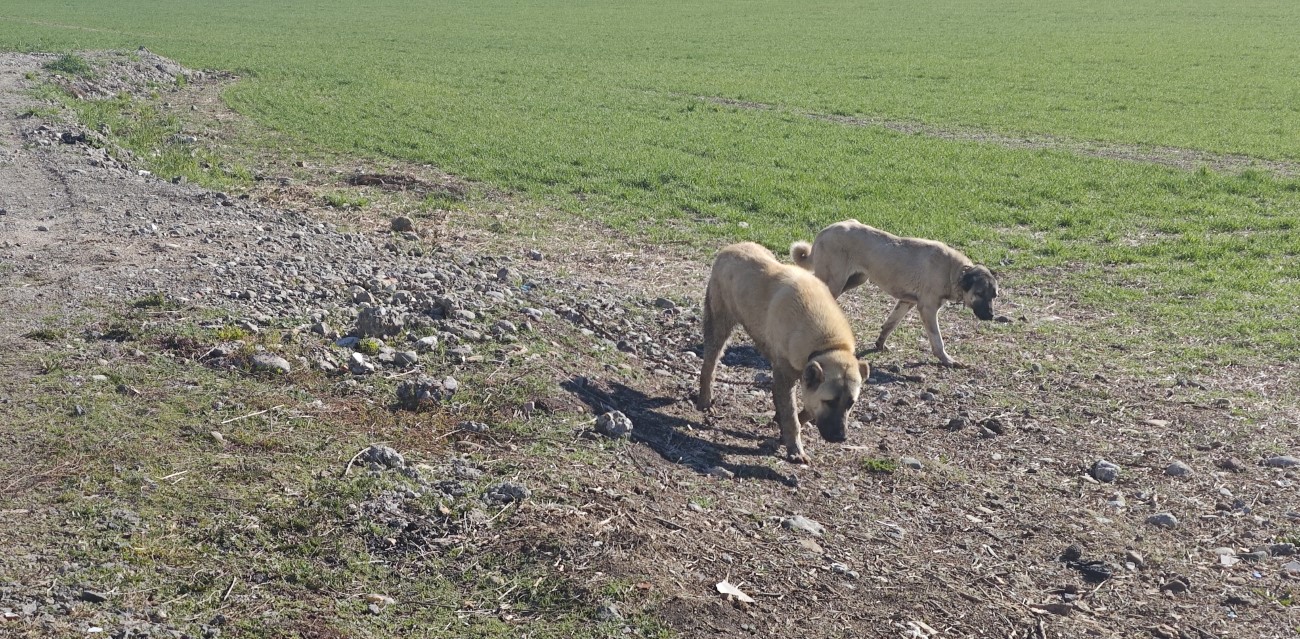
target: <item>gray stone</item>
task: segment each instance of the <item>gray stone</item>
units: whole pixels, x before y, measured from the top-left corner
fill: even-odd
[[[426,336],[416,341],[416,347],[418,352],[429,352],[433,350],[437,347],[439,342],[437,336]]]
[[[1177,519],[1172,513],[1158,513],[1147,517],[1146,522],[1155,526],[1169,529],[1176,528],[1179,524]]]
[[[404,327],[404,323],[402,319],[396,312],[384,307],[370,307],[362,309],[358,317],[356,331],[360,337],[386,337],[396,335],[401,332]]]
[[[1291,556],[1296,554],[1296,546],[1291,543],[1278,543],[1269,546],[1269,553],[1273,556]]]
[[[419,361],[419,357],[415,351],[402,351],[394,354],[393,359],[396,364],[403,367],[411,367]]]
[[[824,527],[816,521],[807,518],[801,515],[781,519],[782,526],[792,531],[805,532],[819,537],[823,535],[824,531]]]
[[[398,469],[405,468],[406,464],[403,456],[394,449],[390,447],[376,444],[372,444],[361,456],[359,460],[365,463],[373,463],[385,468]]]
[[[1186,477],[1193,474],[1193,469],[1186,464],[1180,461],[1174,461],[1166,468],[1165,473],[1170,476],[1177,477]]]
[[[618,621],[624,618],[618,607],[615,603],[608,601],[603,601],[597,609],[596,618],[602,621]]]
[[[447,375],[442,382],[442,388],[449,393],[455,393],[459,388],[459,382],[453,377]]]
[[[409,232],[414,230],[414,223],[409,217],[403,216],[399,216],[392,219],[390,223],[390,230],[397,232]]]
[[[334,335],[335,333],[329,325],[322,321],[320,322],[316,322],[312,325],[310,330],[314,333],[327,337]]]
[[[608,437],[616,439],[630,437],[634,427],[632,421],[619,411],[612,411],[602,415],[597,419],[596,426],[596,431]]]
[[[102,603],[107,601],[107,597],[103,594],[99,592],[91,590],[84,590],[79,597],[82,601],[93,603]]]
[[[489,501],[504,503],[519,502],[531,497],[531,491],[524,485],[511,482],[503,482],[503,483],[491,489],[486,496]]]
[[[250,363],[253,369],[257,371],[270,372],[280,374],[287,374],[291,372],[291,365],[286,359],[266,352],[257,352],[250,359]]]
[[[662,297],[660,297],[654,300],[654,307],[666,310],[671,310],[677,307],[676,303],[669,299]]]
[[[528,257],[533,260],[538,261],[542,260],[544,256],[542,252],[533,249],[528,251]]]
[[[398,404],[406,410],[419,410],[431,407],[448,398],[454,390],[450,391],[444,388],[443,382],[427,377],[420,377],[413,380],[409,380],[399,383],[396,392]]]
[[[1264,465],[1275,468],[1291,468],[1300,465],[1300,459],[1289,455],[1284,456],[1275,456],[1264,460]]]
[[[1112,483],[1118,478],[1120,471],[1120,467],[1112,463],[1105,460],[1099,460],[1095,462],[1090,471],[1091,476],[1101,482],[1106,483]]]
[[[920,460],[913,457],[906,457],[901,457],[899,461],[902,466],[915,470],[921,470],[924,468],[924,464]]]
[[[349,336],[338,339],[334,345],[344,348],[354,348],[360,343],[360,338],[353,336]]]
[[[354,352],[350,355],[348,364],[350,373],[360,375],[372,373],[376,370],[374,364],[370,363],[362,353]]]

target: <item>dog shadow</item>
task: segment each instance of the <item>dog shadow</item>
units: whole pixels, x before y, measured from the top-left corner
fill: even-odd
[[[797,486],[797,481],[764,465],[738,463],[726,460],[724,455],[759,457],[773,454],[778,449],[768,444],[770,438],[747,432],[719,428],[718,431],[732,437],[757,442],[753,447],[721,444],[704,439],[692,434],[691,429],[711,429],[709,425],[690,422],[662,411],[664,407],[677,403],[676,399],[668,397],[651,397],[637,389],[615,382],[609,383],[609,391],[595,387],[585,377],[575,377],[562,383],[561,387],[580,399],[597,415],[613,410],[619,410],[630,419],[635,427],[630,438],[652,449],[666,461],[686,466],[705,475],[715,468],[720,467],[732,472],[737,479],[755,479],[779,482],[788,486]]]
[[[726,348],[719,362],[725,367],[746,368],[758,370],[770,370],[770,364],[767,360],[754,346],[746,344],[731,344]],[[688,349],[700,357],[704,356],[702,344],[695,344]]]

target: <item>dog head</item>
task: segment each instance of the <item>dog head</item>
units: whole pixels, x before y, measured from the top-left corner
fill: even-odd
[[[997,296],[997,282],[992,272],[987,268],[981,265],[971,265],[963,268],[959,283],[962,293],[962,302],[973,310],[977,318],[981,320],[992,320],[994,316],[992,305],[994,300]]]
[[[823,439],[830,442],[846,441],[848,416],[859,395],[861,385],[864,379],[869,376],[869,365],[865,362],[858,362],[850,350],[832,350],[812,358],[804,368],[801,378],[804,408],[810,415]]]

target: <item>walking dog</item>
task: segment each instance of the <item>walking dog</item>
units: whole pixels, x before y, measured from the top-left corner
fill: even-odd
[[[884,323],[875,345],[878,351],[887,351],[886,339],[913,307],[917,307],[934,355],[946,366],[960,365],[946,353],[937,319],[938,312],[944,301],[957,301],[971,307],[979,320],[993,320],[992,304],[998,293],[996,279],[988,268],[975,264],[960,252],[941,242],[917,238],[902,238],[851,219],[828,226],[820,232],[813,243],[797,242],[792,244],[790,254],[796,264],[811,271],[826,284],[835,298],[869,280],[898,301]]]
[[[842,442],[847,438],[847,418],[858,397],[862,381],[869,376],[869,365],[856,359],[854,339],[849,322],[823,282],[803,268],[780,263],[770,251],[755,243],[737,243],[724,248],[716,256],[708,282],[703,311],[704,350],[697,407],[707,411],[712,404],[712,387],[718,362],[737,323],[741,325],[771,365],[776,419],[790,460],[802,463],[811,463],[801,440],[801,423],[812,420],[825,441]],[[801,386],[804,410],[797,410],[796,386]]]

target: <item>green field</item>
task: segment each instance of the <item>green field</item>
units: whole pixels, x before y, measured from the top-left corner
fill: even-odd
[[[1190,356],[1300,343],[1293,325],[1300,296],[1300,180],[1260,170],[1201,171],[893,132],[807,117],[805,113],[857,116],[970,131],[1053,136],[1065,140],[1176,147],[1287,162],[1300,160],[1299,4],[1287,1],[997,2],[591,2],[245,2],[226,0],[187,3],[9,0],[0,7],[0,48],[43,50],[146,47],[190,66],[237,70],[244,79],[225,94],[231,107],[316,149],[429,163],[457,175],[517,191],[654,239],[702,238],[703,248],[733,239],[755,239],[777,248],[849,216],[898,232],[948,240],[1026,284],[1051,267],[1069,267],[1085,301],[1098,306],[1133,307],[1118,322],[1165,318],[1174,332],[1213,337]],[[743,100],[772,108],[726,106],[700,98]]]

